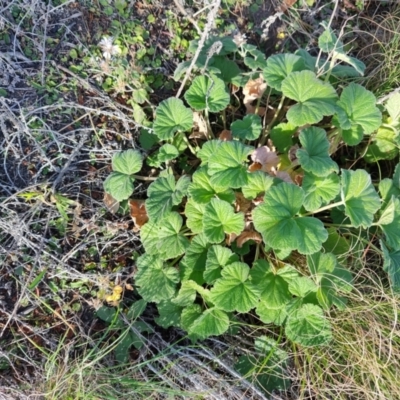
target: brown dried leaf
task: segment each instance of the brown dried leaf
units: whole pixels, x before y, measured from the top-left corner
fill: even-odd
[[[130,199],[129,202],[130,210],[130,214],[137,230],[137,231],[149,220],[145,206],[145,200],[136,200]]]
[[[264,199],[264,194],[262,194],[260,195],[254,199],[252,201],[255,206],[259,205],[259,204],[263,203]]]
[[[225,241],[226,245],[230,246],[235,239],[239,236],[234,233],[229,233],[226,235],[226,239]]]
[[[290,183],[294,183],[289,173],[285,171],[277,171],[275,175],[277,177],[281,179],[285,182]]]
[[[105,191],[103,201],[106,207],[110,213],[114,214],[118,211],[120,204],[116,199],[114,199],[112,195],[106,192]]]
[[[255,114],[256,110],[256,106],[254,106],[250,103],[246,103],[245,105],[246,109],[246,114]],[[266,112],[266,108],[264,107],[259,107],[258,109],[258,113],[257,113],[260,117],[264,117],[264,116]]]
[[[107,231],[112,233],[114,234],[118,233],[119,230],[126,230],[129,228],[129,224],[125,222],[116,222],[106,221],[106,225]]]
[[[282,13],[284,13],[291,7],[295,4],[297,0],[283,0],[283,1],[280,7],[279,8]]]
[[[236,239],[237,246],[240,248],[248,241],[251,240],[255,241],[256,243],[260,243],[262,242],[262,238],[260,234],[258,232],[252,231],[243,231]]]
[[[243,101],[246,107],[246,104],[251,104],[251,102],[257,99],[261,98],[266,89],[267,85],[262,76],[261,74],[260,77],[254,80],[249,80],[243,88],[244,99]]]
[[[262,169],[262,164],[261,164],[257,162],[253,163],[249,166],[248,171],[250,172],[254,172]]]
[[[245,213],[249,211],[251,209],[252,205],[252,201],[245,198],[243,194],[240,192],[236,192],[235,194],[236,200],[235,211],[237,212],[241,212]]]
[[[225,141],[232,141],[232,134],[230,130],[225,130],[225,129],[220,133],[219,138],[220,140]]]
[[[231,84],[231,93],[234,94],[238,92],[240,88],[240,86],[237,86],[233,84]]]
[[[343,4],[344,8],[348,8],[355,11],[359,11],[355,5],[353,4],[348,0],[343,0]]]
[[[268,146],[261,146],[254,151],[251,155],[253,162],[261,164],[262,166],[261,170],[270,173],[275,169],[276,169],[280,161],[280,159],[276,153],[276,152],[271,150]]]
[[[207,139],[207,133],[208,131],[206,122],[201,113],[197,112],[193,112],[193,118],[194,126],[193,131],[189,137],[193,139],[197,138],[200,139]]]
[[[298,144],[291,146],[288,152],[288,157],[290,161],[291,162],[293,163],[297,161],[297,157],[296,153],[299,148]]]
[[[304,175],[302,174],[295,174],[293,177],[294,182],[299,186],[303,185],[302,184]]]

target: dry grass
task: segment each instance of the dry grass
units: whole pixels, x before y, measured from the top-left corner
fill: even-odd
[[[400,4],[397,3],[392,6],[392,10],[379,15],[369,17],[365,16],[360,17],[358,21],[359,29],[355,32],[357,36],[359,45],[359,50],[357,56],[367,64],[366,77],[365,85],[379,97],[387,94],[393,90],[400,87],[400,69],[399,65],[400,53]]]
[[[380,269],[379,264],[362,269],[357,278],[358,284],[355,291],[351,293],[347,307],[330,318],[332,326],[333,342],[327,347],[303,350],[298,355],[300,389],[298,399],[307,399],[314,395],[316,399],[393,400],[400,398],[400,387],[398,383],[400,379],[400,326],[398,320],[400,308],[400,298],[386,289],[374,271]]]

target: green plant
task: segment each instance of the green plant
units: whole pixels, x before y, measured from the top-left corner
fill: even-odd
[[[146,308],[147,303],[143,300],[138,300],[131,305],[124,317],[121,316],[119,310],[111,307],[103,306],[98,309],[96,313],[97,317],[109,324],[107,333],[110,332],[118,336],[117,343],[114,349],[115,358],[117,362],[122,364],[127,362],[129,354],[129,348],[133,345],[136,349],[140,349],[143,345],[143,340],[138,333],[148,332],[152,332],[153,330],[149,325],[142,321],[137,320]],[[126,325],[126,321],[131,324],[127,327]]]
[[[364,64],[346,54],[340,41],[327,26],[319,41],[320,53],[317,59],[302,49],[293,54],[280,54],[266,58],[255,46],[225,38],[210,38],[194,64],[203,74],[194,78],[184,97],[190,108],[177,98],[166,99],[157,107],[153,126],[144,133],[163,143],[159,150],[151,155],[151,166],[155,163],[162,171],[148,189],[145,205],[149,220],[141,229],[140,235],[145,253],[137,261],[136,287],[145,301],[157,303],[159,313],[158,324],[164,327],[179,326],[194,340],[222,334],[236,321],[235,313],[255,313],[263,323],[283,326],[287,339],[304,346],[328,344],[332,336],[330,324],[324,313],[334,308],[343,309],[346,304],[346,294],[352,290],[351,255],[357,248],[372,247],[382,254],[392,287],[399,291],[400,213],[400,166],[396,167],[393,177],[380,181],[378,194],[368,172],[362,169],[352,170],[340,167],[335,157],[339,144],[357,146],[381,127],[382,117],[374,95],[359,84],[349,81],[363,74]],[[105,190],[119,201],[127,199],[133,191],[132,177],[143,167],[141,153],[137,150],[127,150],[113,156],[114,171],[105,182]],[[235,105],[227,85],[242,86],[244,95],[243,106],[237,96]],[[191,61],[178,66],[177,79],[190,67]],[[196,169],[190,177],[181,166],[183,161]],[[241,120],[235,116],[244,107],[248,114]],[[189,47],[195,52],[197,41]],[[218,127],[223,132],[216,140]],[[274,111],[270,117],[265,109]],[[381,251],[377,246],[377,238],[381,244]]]
[[[286,351],[279,349],[275,341],[265,336],[261,336],[255,340],[255,354],[241,356],[235,365],[235,369],[248,379],[254,380],[255,384],[268,394],[277,389],[282,390],[287,390],[290,385],[290,380],[287,376],[288,360],[288,355]]]

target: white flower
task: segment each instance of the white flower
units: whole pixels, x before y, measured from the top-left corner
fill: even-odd
[[[239,47],[247,43],[247,39],[245,34],[242,35],[239,31],[239,33],[236,33],[233,38],[233,42]]]
[[[121,53],[120,49],[117,45],[113,45],[113,37],[109,36],[106,36],[100,41],[99,46],[103,52],[103,56],[106,60],[111,59],[111,56],[116,55]]]

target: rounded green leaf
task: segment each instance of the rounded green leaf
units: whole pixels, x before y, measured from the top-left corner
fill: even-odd
[[[237,77],[240,73],[241,72],[237,64],[233,61],[225,57],[221,56],[214,56],[213,58],[212,67],[216,68],[221,72],[220,76],[223,81],[227,83],[229,83]]]
[[[228,330],[229,326],[229,318],[227,314],[223,311],[214,307],[203,312],[192,324],[188,329],[189,335],[193,335],[199,339],[205,339],[211,336],[216,336],[220,335],[224,333]]]
[[[293,136],[297,131],[298,127],[290,123],[280,123],[272,128],[270,135],[271,139],[273,143],[274,147],[276,147],[280,153],[287,153],[293,144]]]
[[[150,150],[155,144],[159,142],[159,138],[154,133],[150,133],[149,129],[144,128],[140,128],[139,142],[142,148],[146,150]]]
[[[182,280],[192,280],[201,286],[205,282],[203,276],[204,271],[206,266],[207,254],[210,244],[204,233],[202,233],[194,237],[182,260],[180,264]]]
[[[256,171],[248,175],[248,180],[247,184],[242,187],[242,192],[245,198],[250,199],[254,199],[259,195],[264,193],[272,186],[274,182],[273,178],[269,175],[262,171]]]
[[[179,272],[174,268],[168,267],[156,256],[151,256],[144,253],[137,261],[138,270],[135,276],[135,285],[143,299],[149,302],[160,302],[163,300],[167,300],[173,297],[176,290],[176,286],[179,281]]]
[[[175,258],[184,253],[190,243],[188,239],[180,233],[183,221],[181,216],[175,212],[171,212],[161,220],[155,221],[151,220],[142,226],[140,234],[142,243],[147,253],[153,255],[157,255],[163,260]]]
[[[286,307],[284,306],[280,308],[276,308],[270,307],[268,302],[261,300],[256,308],[256,312],[260,319],[263,323],[268,324],[272,323],[279,326],[283,324],[286,319],[287,315]]]
[[[280,309],[285,306],[291,297],[288,287],[288,276],[291,277],[289,280],[296,276],[297,279],[298,274],[292,267],[283,271],[280,269],[276,275],[267,261],[262,259],[255,262],[250,272],[251,281],[256,284],[261,291],[261,300],[260,305],[262,309],[266,308],[271,309]],[[280,276],[280,271],[282,271],[284,276]]]
[[[302,58],[298,56],[293,54],[286,53],[284,54],[274,55],[269,57],[267,60],[267,65],[263,72],[264,79],[266,80],[267,84],[277,90],[281,91],[281,87],[283,80],[293,72],[297,71],[301,71],[306,68],[304,62]]]
[[[331,327],[328,321],[325,317],[321,308],[313,304],[304,304],[299,308],[290,313],[287,320],[285,328],[285,332],[288,339],[301,345],[307,347],[311,347],[326,344],[332,339]]]
[[[317,127],[309,127],[301,131],[299,138],[302,145],[301,149],[297,150],[296,154],[301,165],[304,170],[313,174],[321,177],[329,175],[332,172],[338,172],[338,167],[337,163],[333,161],[329,155],[329,142],[327,138],[325,130]]]
[[[254,225],[257,231],[261,233],[266,244],[274,249],[281,250],[297,250],[302,254],[309,254],[318,251],[321,247],[323,242],[327,239],[328,235],[321,221],[312,217],[296,217],[303,203],[305,195],[303,190],[300,187],[284,182],[269,189],[264,198],[264,203],[260,205],[254,210],[253,215]]]
[[[349,241],[338,233],[341,232],[334,227],[332,227],[327,229],[329,235],[327,240],[323,244],[323,248],[326,253],[331,253],[338,257],[338,262],[346,265],[349,260],[348,256],[351,246]]]
[[[216,149],[213,155],[209,156],[208,173],[211,177],[211,184],[217,187],[224,188],[239,188],[247,183],[248,176],[247,167],[244,163],[247,159],[248,156],[253,149],[251,147],[243,145],[241,142],[235,141],[229,141],[225,142],[222,142]]]
[[[147,254],[154,255],[159,255],[163,259],[168,259],[160,251],[158,243],[159,243],[159,239],[158,235],[159,229],[159,225],[157,224],[161,221],[154,222],[152,219],[145,224],[141,227],[140,234],[141,242]]]
[[[319,177],[309,173],[306,173],[303,178],[302,187],[305,193],[304,204],[303,204],[306,210],[311,211],[317,210],[319,208],[323,205],[327,204],[334,199],[338,195],[340,191],[340,187],[339,178],[335,173],[323,177]]]
[[[290,293],[294,295],[299,297],[303,297],[307,296],[310,292],[316,292],[317,290],[317,286],[309,277],[303,276],[293,280],[289,283],[289,289]]]
[[[261,289],[261,300],[270,308],[278,309],[283,307],[291,298],[291,296],[288,288],[288,284],[282,276],[276,275],[272,272],[266,274],[262,281],[257,282],[257,286]]]
[[[372,142],[368,146],[367,150],[364,154],[364,160],[370,163],[375,163],[380,160],[391,160],[395,158],[399,153],[400,141],[399,132],[390,128],[384,127],[380,127],[377,132],[373,137]]]
[[[157,309],[159,313],[159,317],[155,318],[155,322],[160,326],[166,329],[171,326],[178,327],[180,326],[180,322],[182,310],[182,307],[173,303],[171,300],[164,300],[157,305]]]
[[[205,57],[212,52],[213,49],[217,44],[219,48],[218,55],[223,56],[237,51],[238,48],[234,41],[232,37],[224,36],[226,37],[213,36],[209,36],[205,42],[201,50],[201,54]],[[195,39],[190,42],[189,46],[188,51],[193,54],[197,51],[199,44],[199,40]]]
[[[112,167],[114,171],[129,175],[139,172],[142,167],[143,162],[143,158],[141,154],[138,150],[129,149],[125,151],[114,154],[112,161]]]
[[[257,305],[261,291],[259,288],[248,279],[250,269],[245,263],[239,262],[234,262],[223,269],[221,278],[217,280],[210,292],[211,300],[215,305],[217,307],[227,312],[236,311],[244,313],[249,311]]]
[[[293,266],[289,264],[286,264],[283,268],[279,268],[276,272],[277,275],[281,277],[287,282],[290,284],[292,281],[297,279],[301,276],[300,275],[297,269]]]
[[[317,282],[319,282],[324,274],[328,274],[332,273],[335,268],[337,264],[337,260],[334,254],[330,253],[325,253],[317,252],[313,254],[307,255],[307,265],[312,275],[316,277]]]
[[[148,198],[145,203],[146,209],[150,219],[159,220],[169,213],[174,205],[178,205],[182,200],[182,198],[186,195],[188,187],[190,183],[190,178],[186,176],[182,176],[176,183],[174,175],[169,175],[165,177],[160,177],[150,185],[147,192]]]
[[[395,92],[390,96],[385,105],[385,107],[390,116],[391,120],[391,122],[390,120],[391,125],[397,125],[400,121],[400,92]]]
[[[390,223],[386,224],[381,224],[380,226],[384,234],[385,234],[386,244],[396,251],[400,250],[400,200],[393,197],[393,204],[394,208],[393,219]]]
[[[196,289],[192,286],[193,281],[187,280],[186,280],[182,282],[182,283],[177,296],[173,299],[172,300],[173,303],[180,306],[181,307],[186,307],[191,306],[194,302],[196,298]]]
[[[202,312],[201,306],[197,304],[192,304],[192,305],[185,307],[182,312],[181,317],[181,324],[182,328],[188,331],[193,323],[201,316]],[[194,335],[192,333],[191,338],[194,339],[199,339]]]
[[[171,160],[179,156],[179,152],[177,148],[174,146],[170,144],[167,143],[160,147],[160,148],[158,152],[158,157],[157,157],[159,162],[166,162]]]
[[[349,292],[353,289],[352,280],[353,282],[353,277],[350,271],[341,266],[338,263],[332,273],[328,273],[324,274],[319,284],[319,287],[317,293],[317,297],[319,304],[325,309],[329,309],[334,303],[337,307],[345,305],[347,299],[339,295],[340,292]]]
[[[203,219],[203,226],[204,232],[208,240],[212,243],[218,243],[223,241],[225,237],[225,233],[234,233],[238,235],[244,230],[244,216],[243,212],[235,213],[231,205],[223,200],[213,198],[206,207]]]
[[[219,146],[223,143],[221,140],[210,140],[212,141],[207,141],[197,153],[197,156],[202,160],[201,165],[203,166],[208,163],[208,162],[210,158],[215,152]]]
[[[328,116],[333,115],[336,111],[336,107],[337,95],[335,89],[328,83],[323,82],[316,77],[315,73],[307,70],[297,72],[292,72],[282,83],[282,91],[285,96],[298,102],[299,103],[290,107],[287,113],[287,118],[290,123],[297,126],[302,126],[308,124],[312,124],[320,122],[324,116]]]
[[[160,253],[166,254],[167,259],[175,258],[183,254],[190,244],[189,240],[184,236],[179,233],[181,229],[183,221],[182,217],[176,212],[172,212],[164,218],[160,224],[160,228],[158,232],[158,237],[159,239],[158,244]]]
[[[239,139],[248,140],[254,140],[258,139],[261,133],[262,128],[261,119],[258,115],[252,114],[248,114],[241,120],[235,120],[231,125],[232,136]]]
[[[242,47],[246,52],[247,56],[243,60],[245,65],[254,71],[258,69],[262,69],[266,67],[266,61],[265,54],[259,50],[258,50],[256,46],[249,44],[245,43]]]
[[[353,226],[366,228],[372,225],[374,214],[379,210],[381,205],[379,196],[376,192],[372,184],[370,175],[364,170],[358,170],[354,171],[348,170],[342,170],[342,198],[345,204],[345,213],[350,219]]]
[[[134,189],[133,182],[135,180],[128,175],[118,172],[112,172],[106,179],[103,184],[104,190],[112,196],[116,201],[120,202],[129,198],[129,197],[133,192]]]
[[[340,99],[337,104],[340,108],[338,111],[338,118],[340,126],[343,130],[343,137],[346,142],[346,131],[351,130],[359,126],[362,128],[363,134],[370,134],[380,127],[382,120],[382,114],[376,106],[376,99],[373,93],[369,91],[359,84],[351,83],[350,85],[343,89]],[[361,141],[362,137],[358,140],[353,140],[347,144],[356,145]]]
[[[186,204],[185,209],[185,214],[187,218],[186,224],[189,229],[194,233],[201,233],[203,230],[203,217],[205,209],[205,204],[195,202],[193,199],[189,199]]]
[[[191,129],[193,125],[193,114],[191,110],[185,106],[182,100],[175,98],[169,98],[169,99],[162,101],[156,109],[156,118],[153,127],[155,133],[160,139],[165,140],[173,138],[174,134],[179,131],[187,131]]]
[[[206,109],[212,112],[216,113],[225,109],[228,105],[230,101],[230,96],[226,88],[224,81],[214,75],[202,76],[196,77],[187,91],[184,97],[190,106],[197,111],[201,111]]]
[[[397,164],[394,171],[392,179],[388,179],[388,178],[382,180],[379,185],[379,190],[384,201],[384,203],[386,203],[390,200],[393,195],[399,198],[400,194],[400,164]],[[381,186],[381,182],[385,182],[385,184]]]
[[[221,269],[226,266],[238,260],[238,256],[229,249],[225,247],[218,245],[214,245],[209,248],[207,255],[206,268],[204,272],[204,278],[207,284],[213,284],[215,280],[221,278]]]
[[[251,278],[254,282],[261,282],[268,274],[272,272],[271,266],[267,260],[263,259],[258,259],[258,260],[254,262],[250,272]]]
[[[383,262],[384,260],[383,268],[388,274],[391,286],[394,292],[400,293],[400,250],[390,252],[381,240],[380,243],[383,253]]]
[[[318,41],[318,47],[324,52],[329,53],[336,49],[341,49],[343,45],[341,41],[339,41],[337,37],[334,33],[332,29],[328,26],[326,24],[322,23],[321,25],[325,28],[324,32],[319,36]]]
[[[193,182],[188,189],[189,194],[194,202],[204,204],[208,203],[212,198],[217,197],[230,203],[233,203],[235,200],[235,194],[231,189],[221,188],[211,183],[211,178],[208,173],[206,167],[201,167],[193,174],[192,178]]]

